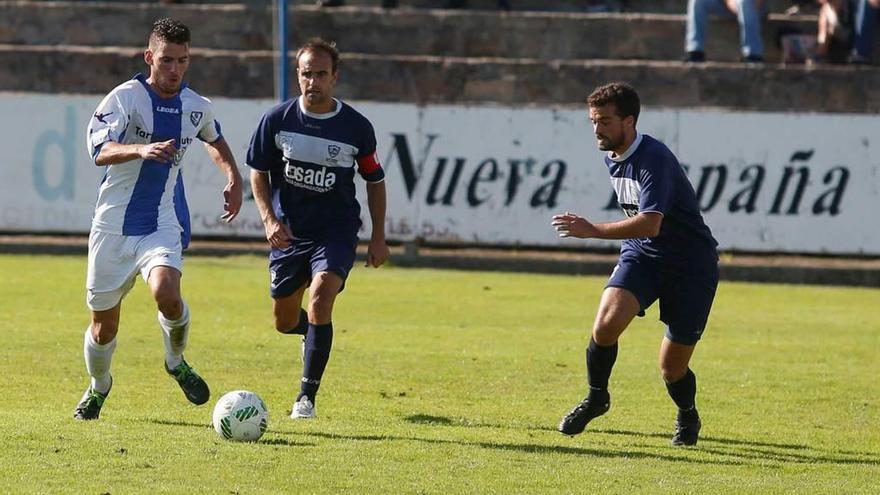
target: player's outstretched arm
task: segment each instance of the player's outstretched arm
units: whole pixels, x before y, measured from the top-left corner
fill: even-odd
[[[221,137],[212,143],[206,143],[206,147],[209,155],[214,162],[227,177],[227,183],[223,191],[225,212],[220,218],[228,223],[232,221],[238,214],[242,205],[242,188],[243,190],[242,178],[235,163],[235,159],[225,139]]]
[[[551,225],[557,232],[560,237],[593,238],[616,240],[625,239],[654,237],[659,234],[663,218],[662,214],[655,212],[645,212],[617,222],[594,224],[584,218],[569,212],[562,214],[555,215],[552,219]]]
[[[385,238],[386,191],[384,181],[372,183],[368,182],[366,186],[368,205],[370,213],[372,225],[372,230],[371,239],[368,247],[367,258],[365,266],[379,267],[389,258],[389,252]]]
[[[271,205],[271,191],[268,173],[256,170],[251,170],[250,177],[251,185],[255,200],[262,222],[263,222],[267,240],[273,248],[283,249],[289,246],[293,239],[293,235],[289,228],[285,224],[281,223],[275,215]]]
[[[597,236],[596,226],[584,218],[567,211],[563,214],[557,214],[552,217],[551,225],[557,232],[560,237],[593,238]]]

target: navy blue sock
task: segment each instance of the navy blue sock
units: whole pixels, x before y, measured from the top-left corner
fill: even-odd
[[[321,379],[330,356],[333,334],[332,323],[322,324],[309,324],[305,344],[303,375],[301,382],[301,390],[297,400],[304,396],[308,396],[313,403],[319,388]]]
[[[668,393],[679,409],[679,416],[696,415],[695,403],[696,387],[696,378],[694,373],[689,368],[684,377],[673,383],[665,383]]]
[[[599,346],[592,337],[586,351],[586,360],[588,375],[588,381],[590,389],[589,397],[599,400],[607,400],[609,395],[607,389],[610,375],[618,353],[618,344],[616,343],[610,346]]]
[[[301,308],[300,310],[298,323],[291,329],[283,331],[280,331],[280,333],[285,334],[290,334],[305,335],[307,334],[309,322],[308,321],[308,314],[305,310]]]

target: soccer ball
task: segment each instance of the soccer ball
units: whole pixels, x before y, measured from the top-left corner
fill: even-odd
[[[221,397],[216,404],[213,411],[213,425],[218,435],[227,440],[240,441],[257,441],[267,429],[269,417],[268,410],[260,397],[256,394],[249,391],[239,390],[230,392]]]

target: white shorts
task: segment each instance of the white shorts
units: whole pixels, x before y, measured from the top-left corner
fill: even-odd
[[[176,229],[161,229],[153,233],[142,236],[130,236],[94,231],[90,233],[87,278],[87,305],[93,311],[102,311],[114,308],[131,289],[139,272],[146,283],[152,269],[157,266],[168,266],[182,272],[182,248],[180,231]]]

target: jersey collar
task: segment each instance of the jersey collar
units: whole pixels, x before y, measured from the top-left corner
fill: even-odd
[[[635,138],[633,142],[623,155],[615,156],[612,151],[609,151],[607,157],[611,160],[615,162],[622,162],[626,160],[634,153],[641,143],[643,138],[642,134],[637,132]]]
[[[312,118],[319,119],[323,120],[331,118],[337,115],[342,109],[342,105],[340,101],[335,98],[332,99],[336,104],[334,110],[330,112],[321,114],[310,112],[306,110],[303,104],[302,98],[301,96],[297,98],[297,103],[302,113]]]
[[[154,97],[159,100],[172,100],[178,97],[188,86],[186,82],[182,82],[180,89],[177,94],[169,98],[163,98],[156,93],[147,81],[147,77],[142,73],[138,73],[132,77],[133,79],[139,81],[144,87],[148,93]]]

